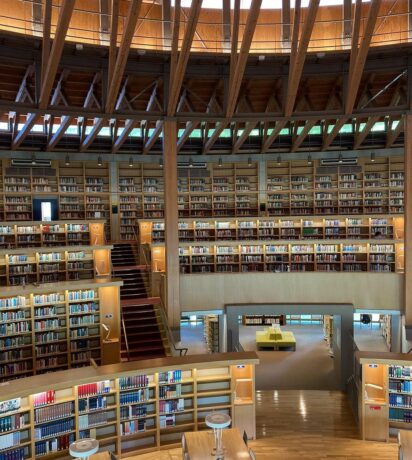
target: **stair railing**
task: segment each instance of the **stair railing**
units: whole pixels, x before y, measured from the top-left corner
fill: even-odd
[[[168,318],[166,309],[165,304],[165,285],[166,279],[165,275],[161,275],[161,281],[159,293],[160,301],[160,318],[164,327],[166,331],[167,338],[169,342],[169,345],[173,348],[172,353],[175,356],[179,355],[180,356],[184,356],[188,353],[188,348],[184,347],[176,346],[176,342],[174,338],[173,334],[168,323]]]
[[[128,341],[126,329],[125,323],[123,315],[122,316],[122,321],[121,319],[122,325],[123,334],[124,338],[126,347],[127,357],[128,361],[130,361],[130,353]]]

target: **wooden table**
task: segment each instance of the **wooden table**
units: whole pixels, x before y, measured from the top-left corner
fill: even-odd
[[[211,454],[214,447],[214,437],[212,431],[202,431],[198,432],[188,432],[183,434],[183,450],[188,456],[188,460],[210,460],[214,458]],[[231,429],[223,429],[224,460],[250,460],[250,455],[239,431],[235,428]]]
[[[110,456],[109,452],[105,451],[107,452],[99,452],[89,457],[89,460],[110,460]]]
[[[411,459],[412,457],[412,433],[408,430],[399,430],[398,434],[399,450],[399,459],[404,460]]]

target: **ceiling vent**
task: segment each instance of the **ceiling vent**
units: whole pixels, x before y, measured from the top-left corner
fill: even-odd
[[[320,162],[322,166],[340,166],[357,165],[359,159],[355,158],[337,158],[335,159],[321,159],[321,162]]]
[[[51,167],[51,160],[43,159],[13,159],[11,160],[11,164],[12,166],[23,167],[28,167],[35,168],[39,167],[43,168],[47,167]]]

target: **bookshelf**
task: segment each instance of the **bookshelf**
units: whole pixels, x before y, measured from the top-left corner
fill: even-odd
[[[0,344],[2,352],[0,354],[0,380],[7,380],[64,369],[89,365],[91,357],[100,364],[105,362],[104,349],[107,345],[101,339],[101,326],[103,322],[111,327],[112,340],[118,340],[120,307],[119,292],[120,281],[99,279],[95,280],[61,282],[56,285],[44,285],[31,288],[29,293],[17,287],[3,287],[0,297]],[[106,314],[113,315],[109,319]]]
[[[246,326],[258,326],[265,325],[269,326],[273,324],[286,325],[286,315],[243,315],[242,318],[242,324]]]
[[[18,248],[41,247],[45,248],[63,246],[102,245],[105,243],[104,232],[104,220],[92,222],[88,221],[74,221],[53,221],[44,223],[29,221],[15,222],[11,221],[9,222],[5,221],[0,223],[0,250]]]
[[[212,218],[199,220],[185,219],[179,220],[179,241],[186,242],[235,241],[239,240],[244,241],[248,240],[255,241],[260,240],[264,241],[275,240],[312,240],[317,239],[321,240],[354,239],[364,240],[376,238],[399,240],[403,239],[403,232],[404,218],[400,216],[396,217],[390,216],[354,217],[331,216],[326,218],[314,217],[300,218],[296,217],[284,218],[242,218],[236,219],[230,218],[217,220]],[[165,238],[165,229],[163,220],[148,221],[139,220],[139,240],[141,244],[150,243],[163,243]]]
[[[285,273],[300,272],[340,272],[351,273],[355,272],[386,273],[403,273],[403,243],[386,240],[380,240],[378,245],[375,240],[367,240],[360,243],[356,240],[352,241],[331,240],[326,243],[313,241],[288,243],[288,244],[269,242],[247,242],[240,243],[222,242],[218,244],[206,243],[189,244],[180,243],[179,254],[180,270],[181,274],[234,273],[263,272]],[[152,245],[152,271],[163,271],[165,266],[164,255],[164,245]]]
[[[219,353],[219,315],[204,315],[204,336],[207,348],[208,353]]]
[[[23,459],[68,455],[68,445],[74,439],[90,436],[99,440],[100,448],[111,451],[123,458],[180,445],[182,434],[186,431],[196,431],[206,429],[204,421],[206,415],[216,410],[222,411],[232,416],[234,426],[241,430],[246,429],[250,438],[255,437],[255,414],[254,367],[258,360],[255,353],[226,353],[214,355],[214,361],[208,356],[193,356],[182,358],[178,364],[175,358],[165,358],[157,361],[158,367],[153,367],[150,361],[134,362],[96,368],[74,369],[50,376],[42,375],[15,382],[13,387],[3,386],[0,390],[0,421],[6,419],[0,437],[16,433],[5,445],[5,452]]]
[[[270,216],[311,215],[348,215],[355,214],[359,215],[378,214],[402,214],[404,210],[404,166],[403,157],[396,156],[386,157],[378,157],[372,159],[365,157],[358,158],[357,166],[322,166],[317,159],[309,165],[307,161],[297,160],[276,162],[271,160],[266,163],[267,172],[266,195],[267,211]]]
[[[356,357],[361,369],[361,386],[362,390],[359,394],[361,406],[361,427],[363,439],[383,441],[389,441],[391,437],[396,436],[399,429],[411,430],[412,426],[412,363],[408,354],[361,352],[357,352]]]

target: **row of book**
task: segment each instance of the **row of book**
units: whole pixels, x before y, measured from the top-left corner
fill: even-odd
[[[10,431],[18,429],[25,425],[25,416],[22,414],[15,414],[13,415],[8,416],[1,418],[0,419],[0,433],[4,433]],[[0,449],[1,451],[1,446]]]
[[[175,400],[163,400],[159,401],[159,411],[164,414],[169,413],[179,412],[184,410],[184,400],[185,399],[182,398]]]
[[[52,453],[61,451],[69,449],[70,443],[74,442],[75,438],[74,434],[65,434],[67,435],[62,435],[46,441],[36,442],[35,447],[35,453],[36,457],[46,455]]]
[[[389,396],[389,404],[390,406],[411,407],[412,409],[412,397],[411,395],[407,395],[390,393]]]
[[[176,384],[178,385],[168,386],[160,386],[159,389],[159,398],[161,399],[174,398],[178,398],[182,395],[182,391],[181,384]]]
[[[79,419],[79,429],[87,429],[94,426],[104,424],[108,422],[108,413],[105,411],[101,412],[98,412],[85,415],[80,415],[78,419]]]
[[[80,413],[85,412],[98,410],[103,409],[107,407],[107,398],[106,396],[98,395],[99,396],[90,397],[82,399],[79,400],[78,405],[79,411]]]
[[[181,382],[182,380],[182,371],[180,370],[172,370],[174,371],[160,372],[159,375],[159,383],[174,383]]]
[[[389,377],[397,378],[408,377],[412,377],[412,367],[404,366],[389,366]]]
[[[82,398],[108,393],[111,391],[110,381],[108,380],[102,381],[88,384],[80,385],[78,387],[78,398]]]
[[[149,379],[147,375],[135,375],[137,376],[121,377],[119,380],[119,386],[121,390],[128,389],[138,388],[148,386],[149,384]]]
[[[122,436],[126,436],[131,435],[138,432],[144,432],[146,429],[146,421],[142,419],[137,419],[139,420],[133,420],[125,422],[120,423],[120,435]]]
[[[40,423],[47,422],[53,420],[69,417],[73,414],[73,402],[67,402],[59,404],[52,405],[35,409],[34,413],[34,417],[35,423]]]
[[[23,448],[20,448],[11,450],[8,451],[3,453],[0,450],[0,460],[23,460],[26,458],[25,449]]]
[[[149,400],[150,398],[150,392],[149,388],[142,388],[135,391],[120,394],[120,403],[121,405],[125,405],[137,403]]]
[[[42,440],[43,438],[47,438],[52,436],[56,436],[74,431],[75,427],[74,426],[74,419],[70,418],[71,419],[66,419],[56,422],[40,425],[34,428],[34,434],[35,440]]]

